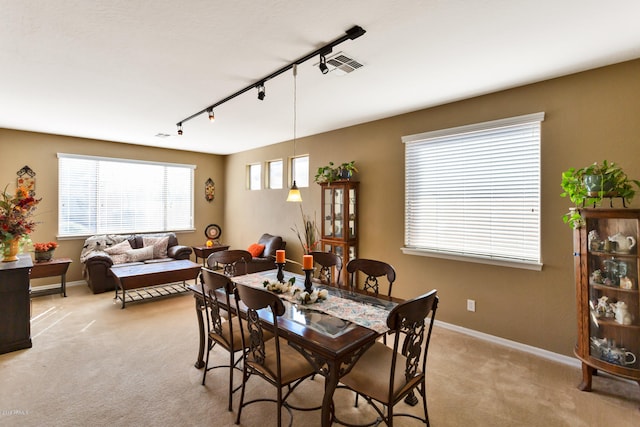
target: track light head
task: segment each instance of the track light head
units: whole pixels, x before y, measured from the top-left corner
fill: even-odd
[[[324,54],[320,54],[320,61],[319,68],[322,73],[322,74],[326,74],[330,71],[329,70],[326,64],[326,58]]]
[[[259,83],[257,87],[258,91],[258,99],[262,101],[263,100],[264,100],[266,94],[265,87],[264,83]]]
[[[207,110],[208,112],[208,117],[210,122],[214,122],[215,120],[215,116],[212,108],[211,108]]]
[[[178,123],[177,126],[177,132],[179,136],[180,134],[180,137],[183,133],[182,127],[182,123]]]

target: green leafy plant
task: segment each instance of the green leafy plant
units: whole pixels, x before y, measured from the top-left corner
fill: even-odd
[[[640,189],[640,181],[629,178],[618,164],[605,160],[600,164],[596,162],[588,166],[579,169],[571,168],[562,173],[561,186],[563,190],[560,197],[568,197],[576,207],[589,206],[600,206],[604,198],[622,197],[623,205],[629,204],[635,195],[634,185]],[[577,209],[573,208],[563,215],[563,221],[573,228],[578,228],[583,225],[583,220]]]
[[[318,167],[314,180],[317,183],[328,183],[330,184],[334,181],[341,179],[349,179],[353,174],[359,171],[355,165],[355,160],[349,162],[345,162],[337,166],[335,166],[333,162],[329,162],[329,165]]]

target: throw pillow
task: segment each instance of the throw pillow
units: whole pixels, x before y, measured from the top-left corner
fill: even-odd
[[[247,250],[250,254],[251,252],[252,257],[260,257],[265,249],[265,245],[256,243],[254,243],[249,246]]]
[[[116,264],[121,264],[127,262],[128,258],[126,254],[127,251],[132,250],[132,248],[128,240],[125,240],[121,242],[110,247],[104,249],[104,253],[105,252],[110,255],[115,265]]]
[[[145,247],[149,246],[153,246],[153,258],[156,259],[163,258],[167,258],[167,250],[168,246],[169,236],[161,237],[151,237],[143,236],[143,246]]]
[[[138,262],[153,259],[154,255],[154,246],[148,246],[142,248],[136,249],[132,249],[126,252],[128,262]]]

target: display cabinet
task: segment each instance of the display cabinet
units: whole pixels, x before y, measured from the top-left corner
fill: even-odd
[[[582,227],[574,231],[574,244],[578,329],[578,339],[574,354],[581,360],[583,377],[579,389],[586,391],[591,391],[592,376],[599,370],[640,382],[640,292],[638,286],[639,259],[637,247],[640,229],[640,209],[592,209],[578,209],[585,223]]]
[[[357,257],[358,237],[358,194],[359,182],[347,180],[340,180],[321,184],[322,189],[321,212],[322,219],[321,236],[322,251],[332,252],[342,257],[343,263],[343,282],[346,286],[349,282],[346,266],[348,261]]]

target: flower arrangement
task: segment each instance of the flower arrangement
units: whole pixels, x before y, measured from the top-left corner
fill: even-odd
[[[288,281],[284,283],[276,282],[271,282],[267,280],[263,281],[263,286],[269,291],[273,292],[277,294],[282,294],[290,291],[295,282],[295,277],[291,277]]]
[[[304,305],[308,304],[312,304],[318,301],[325,300],[328,295],[328,291],[325,289],[315,289],[310,293],[301,288],[293,286],[292,292],[297,301]]]
[[[41,199],[36,199],[29,194],[28,190],[24,187],[17,187],[14,194],[7,193],[7,186],[0,196],[0,241],[6,244],[11,241],[17,238],[21,238],[33,231],[36,223],[31,218],[37,206]]]
[[[56,249],[59,245],[55,242],[49,242],[45,243],[36,243],[34,244],[34,248],[35,252],[48,252],[48,251]]]

